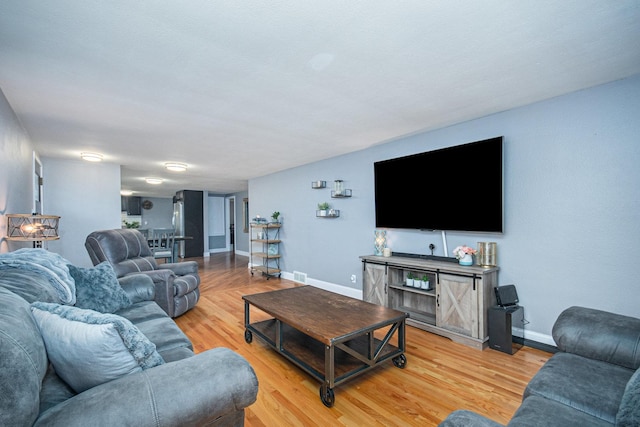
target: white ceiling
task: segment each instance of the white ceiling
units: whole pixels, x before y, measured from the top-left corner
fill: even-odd
[[[166,1],[150,0],[1,0],[0,5],[0,87],[42,156],[78,159],[81,151],[103,152],[106,161],[122,165],[122,187],[146,196],[170,196],[180,189],[199,189],[225,193],[246,190],[248,179],[376,145],[404,135],[446,126],[640,73],[640,3],[636,0],[466,0],[364,1],[324,0],[257,1],[213,0]],[[162,165],[166,161],[181,161],[191,166],[186,174],[164,171]],[[164,185],[151,187],[142,180],[149,176],[166,178]]]

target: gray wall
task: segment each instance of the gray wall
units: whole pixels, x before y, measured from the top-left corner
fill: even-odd
[[[7,234],[5,214],[31,213],[33,208],[33,171],[32,167],[33,149],[29,137],[23,128],[0,88],[0,252],[6,252],[24,247],[32,247],[30,243],[9,242],[4,238]]]
[[[87,235],[96,230],[121,228],[120,165],[108,163],[93,163],[80,160],[68,160],[49,158],[42,158],[45,180],[45,191],[44,202],[48,213],[61,216],[59,227],[60,240],[49,242],[49,250],[58,253],[75,265],[88,267],[92,265],[84,244]]]
[[[148,200],[153,203],[153,207],[150,209],[142,209],[141,222],[141,228],[172,228],[173,226],[172,222],[173,214],[173,198],[144,197],[143,195],[142,201]]]
[[[43,213],[61,216],[59,227],[60,240],[45,242],[46,248],[61,255],[76,265],[90,267],[91,263],[84,247],[85,236],[95,229],[120,228],[120,165],[87,163],[79,160],[75,161],[46,158],[41,158],[44,181]],[[32,247],[31,243],[9,242],[5,240],[6,232],[5,213],[31,213],[33,205],[33,148],[28,136],[21,126],[8,102],[0,90],[0,212],[2,216],[0,228],[0,252],[5,252],[23,247]]]
[[[640,75],[627,79],[438,130],[414,135],[361,151],[250,180],[249,187],[251,217],[256,215],[267,216],[278,209],[284,217],[281,237],[282,269],[289,274],[296,271],[307,273],[309,278],[343,287],[346,292],[362,287],[360,255],[373,253],[374,211],[373,162],[386,159],[502,135],[505,142],[505,234],[446,233],[449,250],[460,244],[475,246],[478,241],[498,242],[499,284],[516,284],[528,324],[526,334],[529,339],[549,343],[552,324],[562,310],[572,305],[582,305],[640,317],[638,305],[639,292],[633,255],[640,238],[640,142]],[[428,253],[429,242],[437,246],[436,254],[442,254],[442,240],[439,232],[388,230],[388,246],[399,252]],[[345,179],[345,187],[354,190],[350,199],[330,199],[330,189],[311,190],[311,180],[326,180],[329,188],[334,179]],[[429,200],[428,186],[448,177],[431,177],[420,183],[406,183],[416,189],[415,206],[422,200],[435,207],[440,202]],[[336,219],[315,218],[316,203],[329,201],[342,215]],[[349,283],[351,274],[357,274],[357,284]]]

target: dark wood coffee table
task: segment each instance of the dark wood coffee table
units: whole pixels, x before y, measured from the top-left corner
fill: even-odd
[[[404,368],[406,364],[405,347],[405,321],[407,313],[373,304],[310,286],[302,286],[293,288],[243,296],[245,303],[245,341],[251,344],[254,333],[282,355],[321,382],[320,398],[327,407],[333,406],[335,399],[333,388],[351,378],[367,371],[390,359],[396,367]],[[250,323],[251,305],[273,317],[272,319]],[[391,343],[391,338],[397,334],[396,346]],[[382,339],[373,336],[377,330],[378,334]]]

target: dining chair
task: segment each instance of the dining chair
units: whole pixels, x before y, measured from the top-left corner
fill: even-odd
[[[163,259],[167,262],[175,263],[174,254],[174,246],[175,230],[170,228],[160,228],[156,229],[153,229],[150,235],[149,245],[155,259]]]

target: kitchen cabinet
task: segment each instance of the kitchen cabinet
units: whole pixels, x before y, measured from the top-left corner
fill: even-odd
[[[142,197],[136,196],[121,196],[121,211],[127,213],[127,215],[138,216],[142,214]]]

